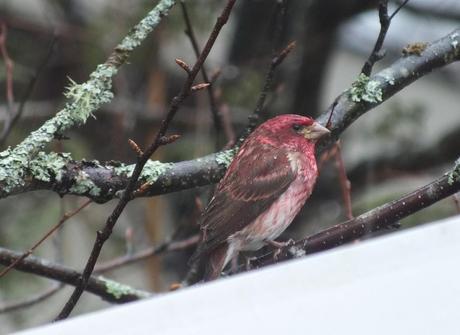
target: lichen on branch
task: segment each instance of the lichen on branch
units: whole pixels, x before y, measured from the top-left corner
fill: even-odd
[[[372,80],[366,75],[361,72],[357,80],[353,83],[351,88],[349,91],[350,97],[353,102],[359,102],[363,101],[371,103],[378,103],[383,101],[382,90],[378,81]]]
[[[14,148],[10,148],[0,153],[0,196],[9,193],[14,189],[25,185],[25,181],[31,161],[48,143],[69,129],[84,124],[91,115],[102,105],[109,102],[113,98],[112,87],[112,78],[126,61],[133,50],[140,45],[147,36],[159,23],[162,17],[166,16],[171,8],[175,4],[176,0],[161,0],[155,8],[148,13],[127,35],[114,50],[105,63],[98,65],[95,71],[90,74],[89,80],[79,85],[70,79],[70,85],[64,95],[69,99],[64,108],[52,118],[48,120],[38,129],[33,132],[21,143]]]

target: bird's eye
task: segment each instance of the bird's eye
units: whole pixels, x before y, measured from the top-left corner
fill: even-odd
[[[293,130],[297,132],[301,130],[302,126],[298,124],[294,124],[292,127]]]

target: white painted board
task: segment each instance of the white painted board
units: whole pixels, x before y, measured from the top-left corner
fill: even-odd
[[[83,334],[166,334],[170,335],[279,334],[386,334],[460,334],[460,216],[443,221],[330,251],[203,285],[182,290],[146,300],[116,307],[30,330],[20,333],[24,335]]]

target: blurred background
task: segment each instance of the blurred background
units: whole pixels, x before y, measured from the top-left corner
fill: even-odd
[[[213,85],[219,111],[229,118],[236,136],[244,129],[258,99],[273,52],[296,40],[298,45],[277,70],[272,91],[267,99],[267,112],[271,115],[290,112],[318,116],[356,79],[373,46],[379,31],[377,1],[359,0],[287,0],[286,16],[280,18],[280,0],[246,0],[239,2],[218,39],[206,63],[208,74],[220,73]],[[460,125],[459,64],[454,64],[419,80],[358,120],[343,135],[341,141],[343,158],[352,189],[353,214],[357,215],[428,183],[448,169],[459,154]],[[154,5],[152,1],[92,0],[0,0],[0,19],[7,27],[7,47],[10,58],[14,61],[14,99],[19,102],[40,65],[47,59],[21,117],[0,149],[15,145],[64,106],[63,93],[71,80],[83,83],[99,63],[103,62],[117,43]],[[152,139],[172,97],[179,91],[185,78],[184,72],[173,61],[177,57],[193,65],[195,56],[185,30],[183,15],[178,4],[115,77],[113,102],[102,107],[86,125],[67,134],[70,139],[54,142],[48,150],[70,152],[74,159],[113,160],[133,164],[136,158],[126,140],[131,137],[141,146],[147,145]],[[120,219],[112,237],[104,247],[101,262],[155,245],[171,237],[185,238],[197,232],[201,203],[206,204],[212,191],[211,186],[131,202]],[[82,204],[85,199],[69,196],[61,198],[53,192],[39,191],[0,200],[0,246],[18,251],[26,250],[50,229],[64,214]],[[411,0],[392,22],[384,46],[387,55],[373,70],[378,71],[402,56],[402,49],[409,43],[435,41],[460,26],[460,2],[453,0]],[[153,158],[166,162],[193,159],[222,149],[229,141],[223,132],[218,134],[214,130],[207,93],[203,91],[188,97],[168,132],[182,135],[180,140],[159,150]],[[62,230],[36,251],[35,255],[81,269],[87,260],[97,229],[101,228],[117,202],[112,201],[102,205],[94,204],[67,222]],[[281,239],[300,238],[346,219],[336,166],[333,160],[323,164],[317,188],[298,218]],[[194,248],[189,248],[121,267],[104,275],[134,287],[156,292],[166,292],[171,284],[181,280],[187,269],[187,260]],[[0,334],[49,322],[56,316],[71,293],[71,287],[66,287],[41,303],[12,312],[0,314]],[[29,274],[13,271],[0,280],[0,304],[9,303],[44,291],[53,285],[51,281]],[[189,13],[199,44],[203,45],[225,1],[187,1]],[[457,214],[458,210],[455,200],[448,198],[400,222],[402,229]],[[109,304],[86,292],[73,315],[106,308]],[[6,70],[4,61],[0,58],[0,124],[6,122]]]

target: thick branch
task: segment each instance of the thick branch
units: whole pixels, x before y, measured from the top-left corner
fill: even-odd
[[[82,84],[76,84],[73,80],[65,95],[69,100],[63,109],[32,133],[13,149],[8,149],[0,153],[0,182],[1,188],[0,193],[10,192],[13,188],[24,185],[30,161],[50,142],[56,137],[62,134],[70,128],[84,124],[91,115],[102,105],[110,101],[113,97],[111,90],[112,78],[126,61],[134,49],[138,47],[152,30],[160,23],[162,17],[166,16],[174,4],[175,0],[161,0],[155,8],[147,14],[116,47],[105,63],[98,65],[95,71],[91,73],[88,81]]]
[[[228,0],[228,1],[221,14],[218,18],[212,31],[200,55],[192,68],[187,71],[188,75],[179,93],[172,100],[167,114],[162,122],[153,142],[147,148],[143,153],[138,147],[138,159],[127,185],[117,205],[107,220],[103,229],[97,232],[97,236],[87,262],[80,279],[80,283],[76,286],[71,296],[55,320],[61,320],[67,318],[76,305],[87,285],[101,251],[104,244],[111,235],[114,227],[123,210],[132,198],[139,179],[144,168],[155,151],[161,146],[170,143],[173,136],[167,139],[166,132],[169,126],[184,100],[190,95],[193,90],[193,84],[195,79],[211,50],[222,28],[227,22],[231,11],[234,5],[236,0]],[[146,188],[142,186],[142,193],[145,193]]]
[[[390,66],[374,75],[364,82],[361,89],[355,90],[351,89],[346,91],[337,97],[332,120],[331,129],[332,135],[327,141],[323,141],[320,146],[320,150],[337,140],[341,133],[362,115],[387,100],[392,96],[416,80],[432,71],[459,60],[460,58],[460,29],[457,29],[446,36],[434,42],[430,43],[420,55],[412,55],[400,58]],[[318,117],[319,122],[325,125],[330,115],[330,110]]]
[[[294,258],[329,249],[351,242],[368,234],[390,228],[400,220],[443,199],[460,191],[460,162],[457,161],[455,167],[447,173],[433,182],[418,189],[398,199],[385,204],[371,210],[357,217],[319,232],[297,242],[292,246],[282,247],[277,255],[277,261]],[[266,255],[258,261],[259,265],[265,265],[270,264],[274,261],[272,256]]]
[[[81,273],[70,268],[50,261],[33,256],[29,256],[15,266],[15,269],[21,271],[38,275],[74,286],[78,284],[80,279]],[[128,286],[105,278],[101,276],[92,276],[89,281],[86,290],[94,294],[111,303],[123,303],[138,300],[149,296],[150,293],[134,289]],[[22,253],[16,252],[0,247],[0,264],[7,266],[14,262],[17,259],[22,256]]]
[[[385,69],[376,74],[363,83],[361,90],[347,91],[337,97],[331,124],[332,136],[328,141],[321,143],[320,151],[331,144],[355,121],[362,115],[389,98],[416,80],[434,70],[460,59],[460,28],[443,38],[428,45],[421,55],[412,55],[401,58]],[[98,202],[103,202],[117,197],[117,191],[123,190],[126,186],[132,166],[101,165],[97,162],[76,162],[70,161],[70,156],[59,164],[52,164],[49,160],[47,155],[43,153],[30,163],[23,180],[10,189],[6,189],[2,181],[0,181],[0,198],[32,190],[43,189],[53,190],[60,194],[73,194],[87,196]],[[153,178],[153,184],[146,196],[163,194],[213,183],[217,182],[223,174],[231,159],[233,154],[229,151],[213,154],[193,160],[175,163],[158,165],[143,176]],[[319,117],[319,121],[325,125],[331,112],[326,111]],[[1,161],[6,161],[9,157],[4,157]],[[56,154],[52,153],[53,157],[57,159]]]

